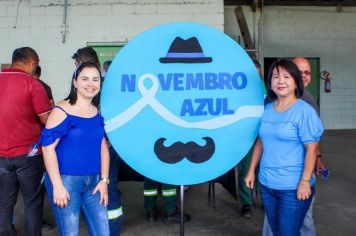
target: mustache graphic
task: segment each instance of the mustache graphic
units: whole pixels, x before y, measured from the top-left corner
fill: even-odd
[[[185,144],[181,142],[177,142],[173,144],[169,147],[164,147],[165,138],[159,138],[155,143],[154,147],[154,151],[158,158],[163,162],[171,164],[174,164],[186,158],[191,162],[196,163],[201,163],[209,160],[215,151],[215,144],[212,138],[208,137],[202,137],[206,142],[205,146],[201,146],[192,141]]]

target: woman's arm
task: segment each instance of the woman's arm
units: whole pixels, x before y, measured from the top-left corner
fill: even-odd
[[[261,140],[258,138],[255,143],[253,149],[252,157],[250,165],[249,170],[245,178],[245,182],[247,187],[253,189],[255,182],[255,171],[260,161],[262,153],[263,147]]]
[[[297,197],[299,200],[303,200],[308,199],[311,194],[310,181],[312,174],[314,170],[316,159],[316,154],[317,142],[313,143],[310,143],[305,145],[306,151],[304,167],[301,180],[300,180],[297,191]]]
[[[59,170],[56,152],[55,151],[55,146],[58,144],[59,140],[58,138],[54,143],[48,146],[42,147],[42,151],[43,153],[46,170],[51,180],[53,188],[53,200],[56,205],[63,208],[67,206],[68,200],[70,200],[70,197],[68,192],[64,186],[60,175]]]
[[[57,157],[55,149],[60,139],[59,138],[54,142],[47,146],[42,146],[42,149],[46,170],[51,180],[53,188],[53,200],[56,205],[60,207],[66,207],[70,197],[68,192],[63,185],[59,170]],[[49,129],[54,127],[61,123],[65,119],[66,115],[58,109],[54,109],[50,115],[47,122],[46,127]]]
[[[98,190],[100,193],[100,204],[103,202],[106,207],[108,203],[108,183],[104,181],[101,180],[104,179],[108,179],[109,175],[110,156],[109,155],[108,144],[105,137],[104,137],[102,141],[101,150],[101,179],[94,190],[93,193],[94,195]]]

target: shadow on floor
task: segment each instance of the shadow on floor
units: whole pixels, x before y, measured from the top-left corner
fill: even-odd
[[[356,130],[333,130],[326,131],[321,144],[321,149],[324,161],[331,174],[328,180],[318,179],[316,201],[314,208],[314,219],[318,236],[356,236],[356,230],[356,151]],[[185,235],[194,236],[218,236],[222,235],[227,236],[239,235],[244,236],[260,236],[261,232],[264,212],[256,206],[253,212],[253,218],[245,219],[240,216],[240,205],[220,184],[216,184],[216,209],[212,208],[208,200],[208,183],[195,186],[192,186],[185,196],[185,209],[192,217],[192,221],[186,224]],[[122,236],[139,236],[144,235],[161,236],[179,235],[179,225],[165,225],[160,222],[153,224],[146,223],[144,218],[143,201],[143,182],[122,182],[120,184],[125,218]],[[16,209],[17,218],[16,225],[20,235],[24,235],[23,228],[23,215],[22,210],[23,204],[20,196]],[[54,222],[49,205],[45,203],[45,216],[50,222]],[[56,229],[42,232],[44,236],[58,235]],[[81,222],[80,236],[88,235],[83,222]]]

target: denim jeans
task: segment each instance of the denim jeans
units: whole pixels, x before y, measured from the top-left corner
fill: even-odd
[[[53,188],[49,177],[46,173],[45,183],[51,206],[52,207],[58,230],[60,236],[77,236],[79,232],[79,221],[80,213],[82,213],[84,217],[90,236],[109,236],[109,226],[107,208],[102,204],[100,204],[100,194],[98,191],[94,196],[92,193],[99,180],[99,175],[74,176],[70,175],[61,175],[62,181],[70,196],[67,207],[61,208],[54,204],[53,199]]]
[[[311,187],[312,195],[306,200],[297,200],[297,190],[277,190],[268,188],[265,186],[261,185],[262,193],[262,199],[265,209],[266,215],[270,224],[272,232],[274,236],[299,236],[301,235],[300,231],[306,214],[308,210],[311,203],[313,197],[315,193],[314,186]]]
[[[12,158],[0,157],[0,208],[1,206],[0,215],[0,236],[12,236],[17,234],[12,228],[14,208],[17,200],[19,189],[21,189],[24,201],[25,231],[27,236],[38,236],[42,235],[42,228],[43,200],[43,190],[41,181],[43,176],[44,165],[42,156],[38,155],[31,157],[23,156]]]
[[[314,223],[312,215],[313,211],[313,205],[315,201],[315,194],[312,200],[312,202],[308,210],[304,219],[303,224],[301,230],[301,236],[314,236],[316,235]],[[262,236],[273,236],[271,229],[271,228],[267,219],[266,215],[265,214],[263,226]]]

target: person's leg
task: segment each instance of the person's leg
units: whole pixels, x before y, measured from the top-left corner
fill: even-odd
[[[55,227],[48,221],[49,220],[45,218],[45,215],[43,211],[42,222],[42,229],[43,231],[50,230]],[[44,183],[42,183],[42,190],[44,193],[44,200],[43,202],[45,202],[47,198],[48,200],[48,195],[47,195]],[[45,173],[45,171],[43,174],[44,177]],[[41,181],[44,182],[44,179]]]
[[[261,188],[262,200],[265,207],[265,212],[270,226],[273,233],[273,235],[278,235],[279,230],[278,227],[278,208],[277,210],[278,204],[278,194],[277,190],[274,190],[261,185]]]
[[[301,236],[301,228],[307,211],[311,203],[314,193],[314,188],[312,188],[312,195],[309,199],[305,200],[298,200],[296,190],[286,190],[280,191],[280,198],[278,208],[279,219],[278,223],[279,231],[279,235],[284,236]]]
[[[111,146],[109,150],[110,154],[110,161],[109,176],[110,182],[108,186],[108,194],[109,200],[107,208],[108,208],[108,214],[110,231],[110,235],[112,236],[116,236],[120,235],[120,234],[122,223],[123,214],[121,202],[120,195],[118,187],[118,156],[114,149]]]
[[[251,151],[249,151],[249,153],[242,159],[238,165],[238,191],[242,206],[241,211],[242,216],[248,218],[252,217],[252,207],[251,209],[252,201],[251,191],[246,185],[244,179],[246,177],[249,167],[251,159]]]
[[[70,196],[67,207],[63,208],[59,207],[53,203],[53,188],[52,184],[48,175],[46,173],[45,180],[45,184],[47,191],[49,200],[55,219],[57,226],[58,232],[60,236],[77,236],[79,232],[79,222],[81,202],[81,196],[80,189],[83,189],[84,181],[80,181],[80,176],[67,176],[61,175],[62,181],[68,192]]]
[[[26,157],[26,160],[21,167],[17,168],[16,172],[21,191],[23,196],[24,204],[25,225],[25,229],[26,235],[38,236],[42,235],[42,225],[43,207],[44,195],[42,179],[43,177],[43,171],[44,165],[42,156],[39,155],[31,157]]]
[[[1,208],[0,213],[0,236],[11,236],[16,235],[16,231],[12,227],[14,208],[17,200],[18,190],[18,184],[15,169],[11,162],[6,158],[1,157],[0,160],[0,204]]]
[[[177,186],[174,185],[162,184],[162,193],[164,201],[164,210],[165,214],[171,214],[175,212],[177,207],[176,203],[177,203],[176,195],[177,191]]]
[[[314,223],[312,215],[313,211],[313,207],[315,200],[315,194],[313,198],[313,199],[304,219],[303,224],[301,230],[301,236],[314,236],[316,235]]]
[[[177,195],[176,197],[177,190],[177,186],[174,185],[162,184],[162,193],[164,200],[164,208],[165,214],[164,219],[164,223],[180,223],[181,219],[181,216],[180,211],[177,206]],[[188,223],[191,219],[190,215],[186,213],[184,213],[184,221]]]
[[[110,232],[108,214],[107,208],[105,207],[104,203],[100,204],[100,193],[99,191],[93,194],[93,192],[99,181],[99,175],[93,175],[89,176],[85,176],[88,180],[88,184],[85,188],[85,190],[83,193],[81,210],[85,219],[90,236],[109,236]]]
[[[148,214],[149,215],[154,213],[157,212],[157,205],[156,200],[158,192],[157,189],[157,185],[158,183],[150,179],[146,178],[144,178],[144,207],[147,215]]]
[[[273,236],[273,234],[271,230],[271,228],[266,215],[264,216],[264,220],[263,227],[262,236]]]

